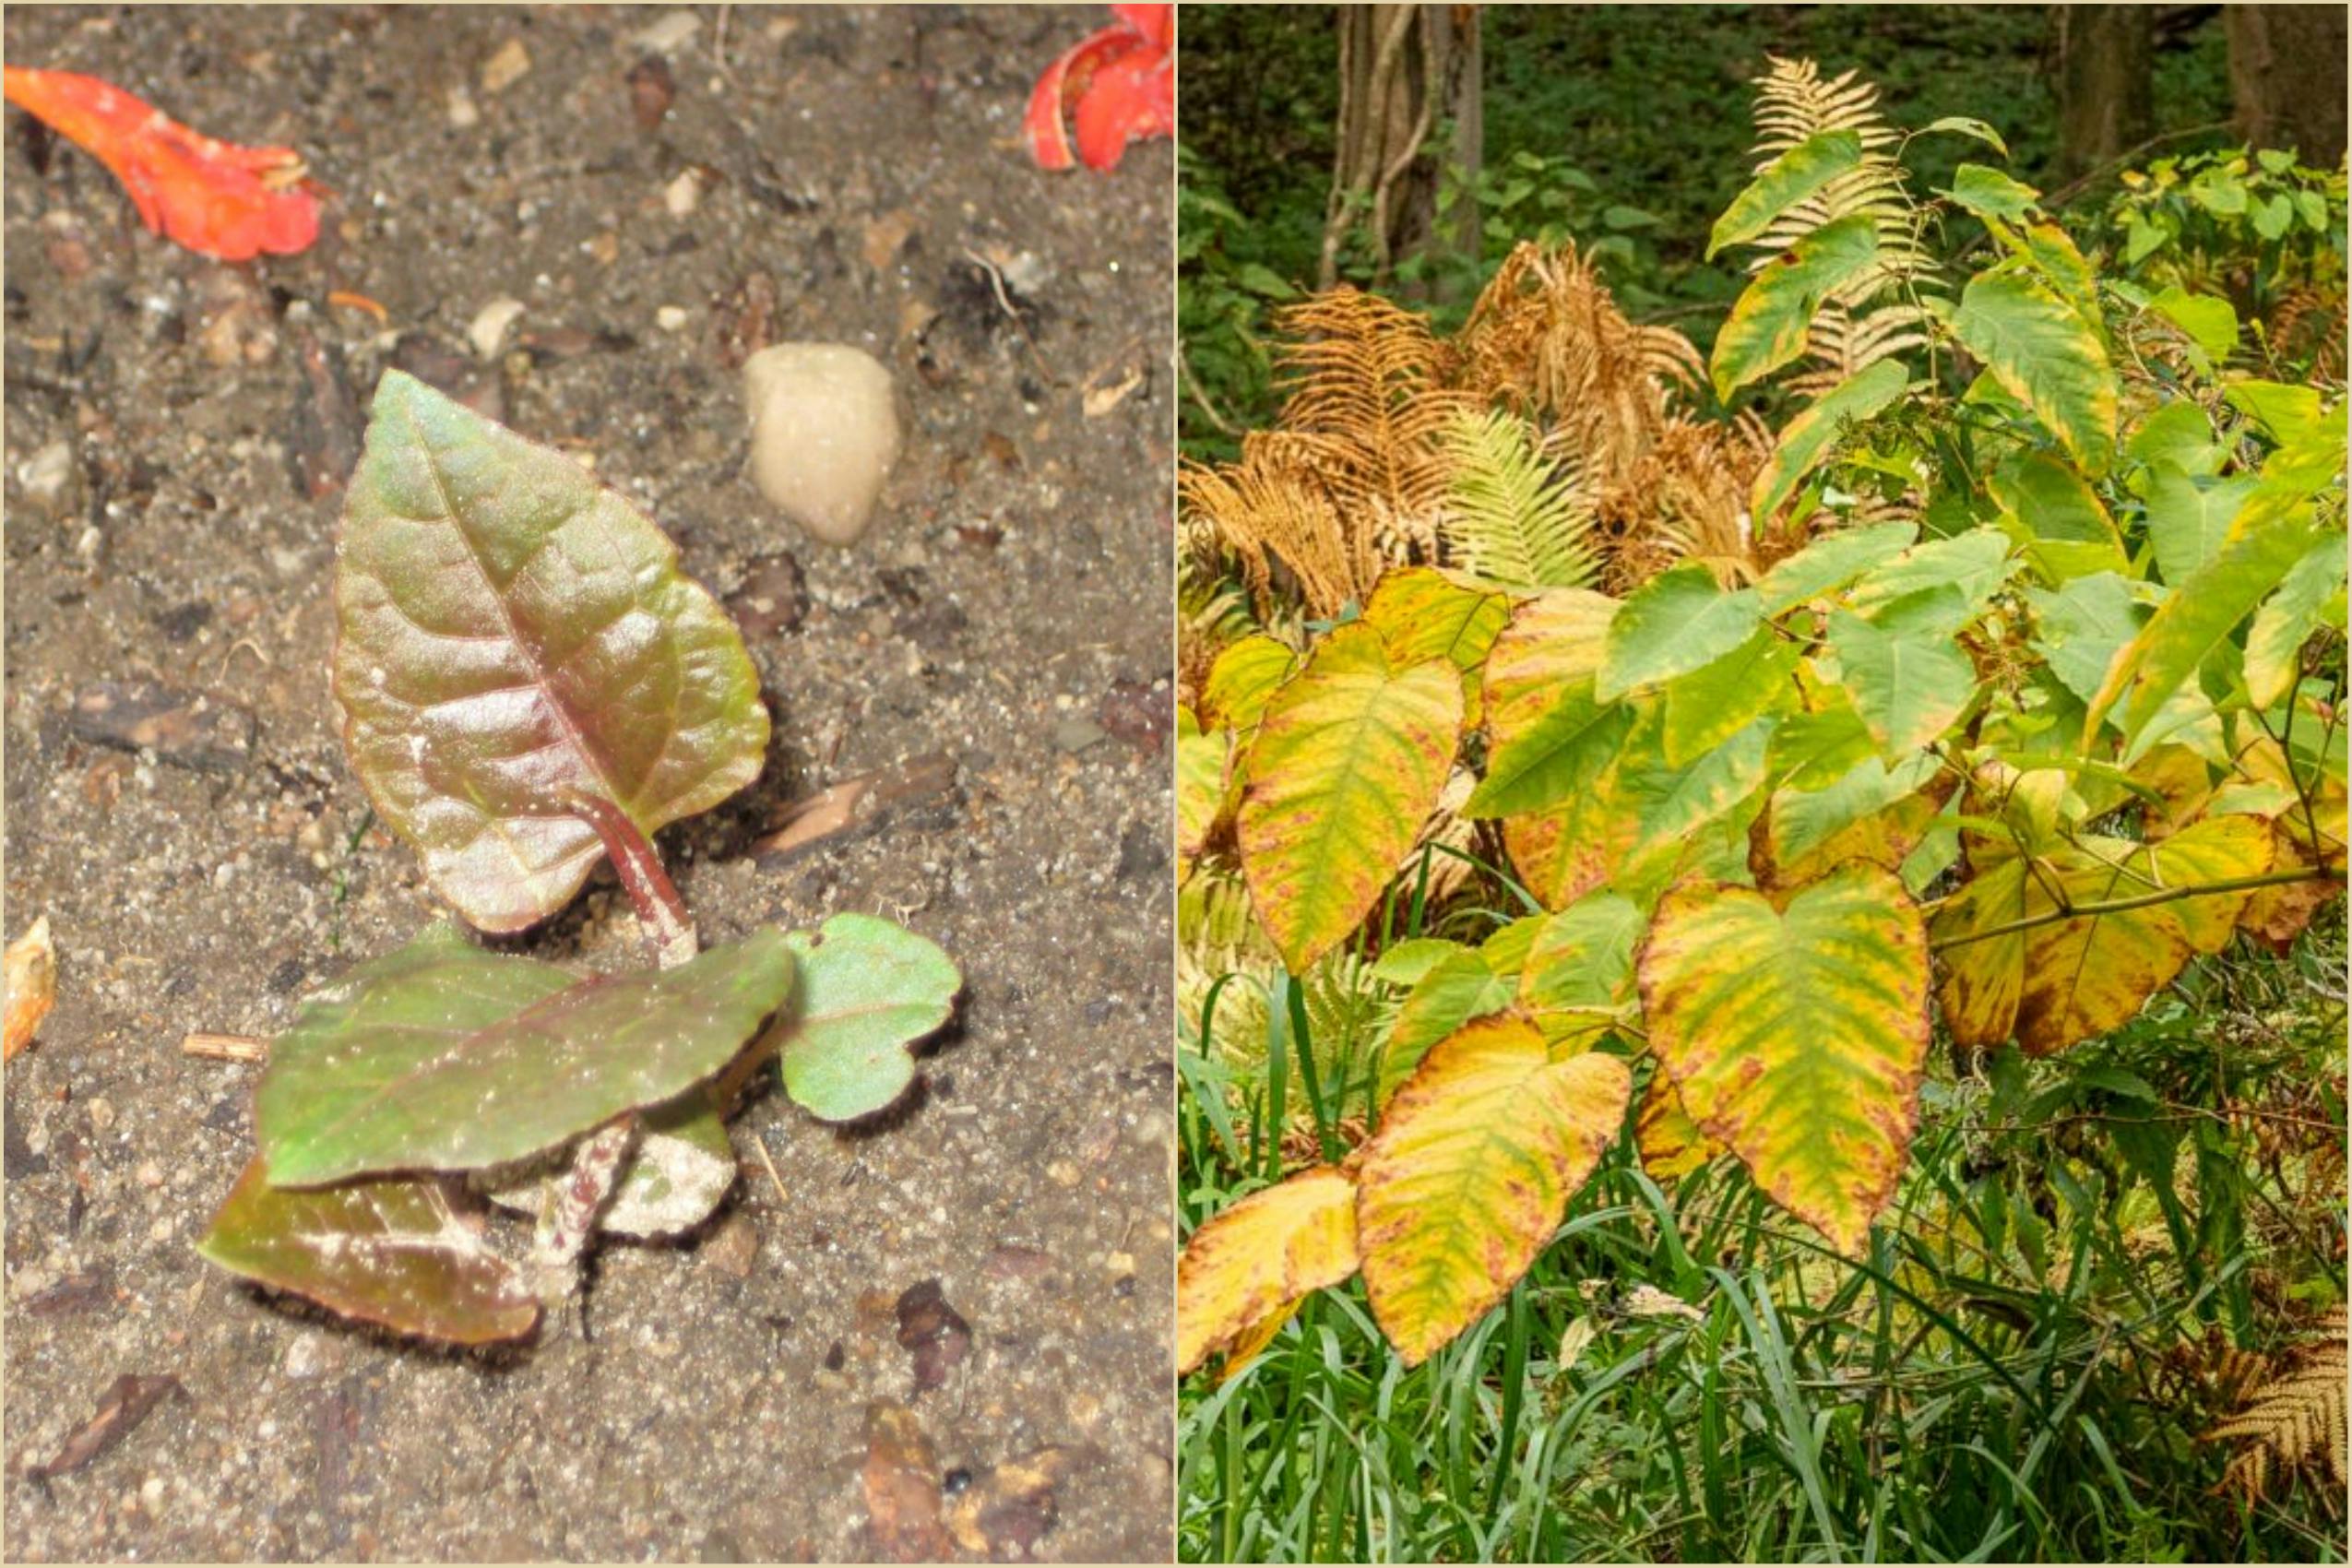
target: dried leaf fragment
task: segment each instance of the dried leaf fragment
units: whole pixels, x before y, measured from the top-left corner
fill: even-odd
[[[87,1467],[125,1439],[168,1395],[185,1393],[178,1379],[167,1374],[149,1376],[127,1373],[118,1377],[101,1397],[95,1414],[67,1439],[55,1456],[46,1463],[29,1467],[25,1473],[29,1479],[43,1480]]]
[[[878,1401],[870,1408],[867,1428],[868,1453],[861,1471],[871,1533],[877,1556],[895,1562],[940,1562],[950,1557],[954,1544],[941,1520],[940,1472],[935,1450],[914,1411],[891,1401]]]
[[[0,1060],[10,1060],[31,1042],[40,1026],[54,1004],[55,956],[45,914],[5,950],[6,1006],[5,1011],[5,1048]]]
[[[943,1387],[950,1372],[966,1358],[972,1339],[968,1324],[945,1300],[939,1281],[933,1277],[911,1287],[896,1302],[897,1343],[912,1353],[916,1392]]]
[[[957,1543],[969,1552],[1004,1561],[1028,1559],[1039,1538],[1052,1526],[1056,1516],[1055,1487],[1084,1455],[1083,1450],[1050,1445],[994,1467],[954,1500],[947,1524]]]

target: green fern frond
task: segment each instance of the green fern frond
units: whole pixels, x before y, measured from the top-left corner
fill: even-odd
[[[2291,1470],[2316,1458],[2339,1491],[2346,1481],[2347,1320],[2345,1308],[2338,1306],[2319,1324],[2325,1336],[2305,1348],[2286,1368],[2255,1389],[2239,1416],[2215,1429],[2210,1437],[2249,1440],[2228,1467],[2225,1484],[2241,1488],[2250,1498],[2267,1495],[2277,1469]]]
[[[1549,461],[1538,449],[1532,430],[1525,420],[1503,410],[1456,413],[1442,438],[1453,464],[1450,503],[1441,529],[1451,559],[1471,575],[1505,586],[1527,588],[1582,587],[1591,583],[1598,565],[1587,538],[1594,520],[1594,492],[1578,465]]]

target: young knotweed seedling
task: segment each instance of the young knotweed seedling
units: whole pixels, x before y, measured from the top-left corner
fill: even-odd
[[[584,979],[557,965],[479,948],[445,921],[312,995],[271,1050],[254,1109],[258,1150],[197,1248],[236,1274],[403,1332],[471,1345],[520,1338],[574,1294],[582,1251],[600,1229],[643,1238],[689,1230],[722,1201],[737,1170],[723,1120],[751,1075],[775,1056],[789,1096],[821,1119],[849,1121],[890,1105],[914,1076],[910,1046],[946,1022],[961,976],[937,946],[885,920],[838,914],[812,933],[765,927],[707,952],[649,838],[661,826],[714,806],[757,778],[769,732],[754,668],[732,625],[652,524],[558,453],[522,439],[395,370],[377,385],[364,452],[350,483],[339,556],[333,686],[347,750],[376,814],[419,852],[434,892],[480,931],[521,932],[565,907],[601,857],[612,861],[657,968]],[[502,1253],[467,1200],[469,1189],[537,1219],[528,1258]]]

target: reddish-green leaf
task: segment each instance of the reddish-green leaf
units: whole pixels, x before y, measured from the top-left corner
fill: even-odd
[[[724,1067],[791,990],[794,964],[783,932],[766,927],[673,969],[636,971],[580,981],[555,967],[474,949],[445,921],[397,952],[362,966],[307,1002],[292,1028],[277,1039],[255,1099],[255,1134],[278,1184],[312,1185],[378,1170],[479,1169],[527,1158],[630,1111],[671,1099]]]
[[[504,932],[528,927],[568,902],[603,850],[599,836],[564,802],[570,790],[614,802],[644,834],[713,806],[757,777],[769,731],[756,675],[731,621],[704,590],[678,571],[675,548],[647,519],[563,455],[523,439],[398,371],[387,371],[376,388],[364,454],[350,485],[339,559],[334,688],[349,754],[378,814],[421,853],[432,885],[478,928]]]
[[[468,1345],[514,1339],[530,1333],[540,1307],[517,1268],[485,1248],[479,1234],[454,1213],[441,1178],[392,1178],[306,1191],[272,1187],[260,1157],[253,1158],[196,1247],[205,1258],[240,1276],[306,1297],[338,1312],[404,1332]]]

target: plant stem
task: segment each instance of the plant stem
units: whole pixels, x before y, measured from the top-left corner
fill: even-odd
[[[611,801],[573,790],[564,802],[599,835],[637,916],[641,932],[658,967],[669,969],[692,959],[699,948],[696,934],[678,892],[664,871],[658,854],[632,820]]]
[[[2316,867],[2304,867],[2207,884],[2167,888],[2115,899],[2057,908],[2039,914],[1931,943],[1931,951],[1941,952],[2047,924],[2131,910],[2180,899],[2249,890],[2308,881],[2334,880],[2334,873]]]

